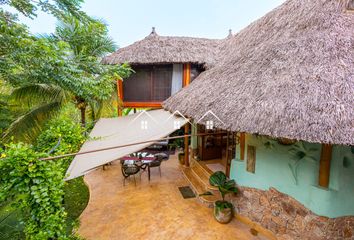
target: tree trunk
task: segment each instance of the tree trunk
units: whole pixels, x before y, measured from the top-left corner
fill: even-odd
[[[85,116],[86,112],[86,106],[82,106],[81,108],[80,106],[81,118],[81,123],[82,127],[85,127],[86,123],[86,114]]]

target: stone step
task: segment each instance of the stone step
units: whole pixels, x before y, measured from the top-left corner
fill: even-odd
[[[220,198],[218,195],[206,195],[200,196],[200,194],[202,194],[206,192],[204,183],[200,181],[200,180],[194,173],[191,168],[184,168],[182,171],[185,177],[191,186],[192,189],[196,195],[197,199],[204,205],[210,208],[213,207],[213,203]]]

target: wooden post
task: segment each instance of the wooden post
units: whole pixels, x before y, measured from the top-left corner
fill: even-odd
[[[244,160],[245,158],[245,140],[246,138],[245,133],[240,133],[240,160]]]
[[[330,176],[330,167],[332,155],[332,145],[327,144],[323,144],[322,146],[320,163],[319,170],[319,186],[323,187],[328,188],[329,184]]]
[[[183,66],[183,86],[188,86],[190,83],[191,68],[191,64],[188,63]],[[185,137],[184,140],[185,165],[187,167],[191,166],[190,165],[189,160],[189,137]],[[185,135],[189,135],[190,124],[188,123],[184,126]]]
[[[187,136],[184,139],[184,150],[185,166],[188,167],[190,166],[189,161],[189,137]],[[184,128],[185,134],[186,135],[189,135],[189,123],[187,123]]]
[[[122,81],[123,83],[122,79],[117,79],[117,112],[118,116],[122,116],[122,109],[124,107],[120,105],[122,104],[123,106],[123,90]]]
[[[227,135],[226,150],[226,170],[225,168],[226,176],[229,177],[230,177],[230,166],[229,162],[230,154],[229,149],[230,145],[228,144],[230,144],[229,140],[230,136],[229,136],[230,134],[228,130]]]
[[[191,64],[187,63],[189,64],[184,64],[183,69],[183,87],[188,86],[190,84],[191,74]]]

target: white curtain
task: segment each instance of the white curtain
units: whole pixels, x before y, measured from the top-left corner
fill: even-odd
[[[181,89],[182,89],[183,75],[183,64],[173,64],[172,84],[171,91],[171,95],[175,94],[177,92]]]

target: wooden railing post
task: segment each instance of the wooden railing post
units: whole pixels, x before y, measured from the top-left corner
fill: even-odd
[[[187,136],[184,139],[184,153],[185,166],[188,167],[190,166],[189,161],[189,137]],[[186,135],[189,135],[189,123],[186,123],[184,128],[185,134]]]
[[[122,116],[123,100],[123,88],[122,84],[123,80],[121,79],[117,79],[117,84],[116,82],[117,86],[117,112],[118,116]]]
[[[183,65],[183,87],[187,86],[190,84],[191,68],[191,64],[189,63]],[[185,137],[184,140],[184,148],[185,166],[188,167],[190,166],[189,159],[189,137]],[[190,124],[188,123],[184,126],[185,135],[189,135]]]
[[[320,163],[319,170],[319,186],[327,188],[329,187],[330,173],[330,169],[332,154],[332,145],[327,144],[323,144],[322,146]]]

